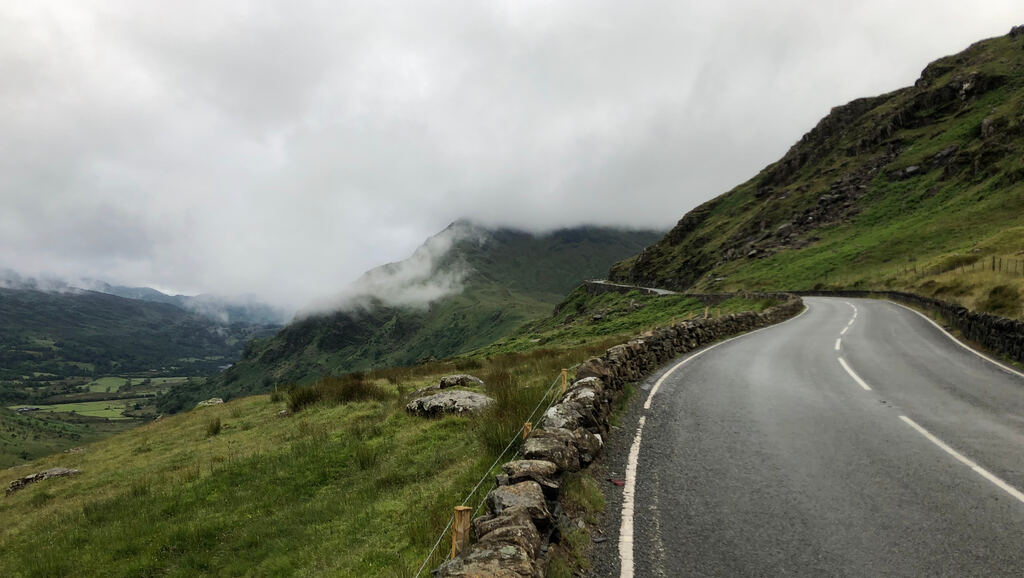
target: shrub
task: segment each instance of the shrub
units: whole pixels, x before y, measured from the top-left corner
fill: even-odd
[[[206,431],[207,437],[216,436],[221,432],[222,426],[220,418],[216,417],[208,421]]]
[[[276,389],[271,393],[270,400],[273,403],[278,403],[284,400],[284,393]]]
[[[306,407],[318,403],[321,399],[321,392],[314,387],[308,386],[295,386],[289,392],[288,408],[292,413],[296,413]]]

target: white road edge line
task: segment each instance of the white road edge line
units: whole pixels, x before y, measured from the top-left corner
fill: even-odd
[[[847,326],[841,331],[840,336],[845,335],[849,328],[849,326]]]
[[[841,365],[845,370],[863,389],[867,391],[871,391],[873,389],[865,382],[853,371],[842,357],[839,357],[838,360]]]
[[[1019,501],[1024,503],[1024,493],[1010,485],[1001,479],[958,452],[942,441],[921,426],[905,415],[901,415],[900,419],[909,425],[931,442],[986,479]]]
[[[840,350],[841,344],[841,338],[837,338],[836,342],[835,343],[835,350],[838,351]]]
[[[963,348],[981,358],[995,365],[1008,373],[1024,378],[1024,373],[1016,370],[976,350],[958,339],[943,328],[934,321],[920,312],[899,303],[886,299],[885,301],[903,308],[916,314],[931,324],[950,339]]]
[[[619,540],[620,578],[633,578],[634,574],[633,521],[634,513],[636,476],[643,429],[646,422],[646,417],[641,415],[634,440],[629,451],[624,483]],[[773,327],[777,327],[800,317],[810,309],[805,305],[804,310],[788,320],[733,337],[694,353],[671,368],[660,377],[652,388],[643,406],[644,410],[650,409],[653,398],[664,381],[678,369],[690,361],[719,346]]]

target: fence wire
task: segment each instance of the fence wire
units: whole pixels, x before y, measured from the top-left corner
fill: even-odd
[[[465,506],[477,492],[486,480],[490,477],[495,468],[502,460],[517,441],[521,440],[525,427],[525,422],[532,422],[537,412],[562,379],[561,371],[542,396],[533,410],[524,421],[524,425],[520,427],[518,431],[511,439],[504,449],[476,484],[460,505]],[[449,521],[416,573],[414,577],[419,578],[437,551],[454,522],[454,513],[449,517]],[[537,423],[538,427],[543,419],[544,414],[554,405],[560,397],[552,395],[551,399]],[[479,513],[486,501],[486,493],[476,507],[473,515],[474,519]],[[570,371],[577,368],[582,364],[576,364],[567,369]],[[488,492],[496,486],[493,480],[488,488]],[[512,456],[519,455],[517,450]]]

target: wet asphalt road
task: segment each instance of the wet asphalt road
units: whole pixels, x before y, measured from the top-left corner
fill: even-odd
[[[604,466],[609,476],[621,478],[640,415],[646,419],[637,467],[633,552],[635,576],[1024,576],[1024,438],[1024,378],[1001,369],[966,350],[916,313],[886,301],[805,297],[808,311],[794,319],[721,345],[672,372],[645,411],[642,406],[654,381],[679,361],[674,361],[646,381],[608,450]],[[618,553],[622,489],[609,485],[609,511],[604,520],[607,541],[595,546],[594,574],[616,576],[622,570]],[[839,363],[841,357],[863,385]]]

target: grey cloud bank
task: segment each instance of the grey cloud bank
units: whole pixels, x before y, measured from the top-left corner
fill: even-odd
[[[834,105],[911,84],[927,62],[1024,22],[1019,2],[1003,1],[644,2],[420,1],[386,3],[0,1],[0,261],[0,265],[33,276],[87,277],[193,293],[251,294],[293,308],[338,292],[370,267],[404,258],[427,237],[459,218],[534,230],[583,224],[668,227],[687,210],[741,182],[780,155]]]

